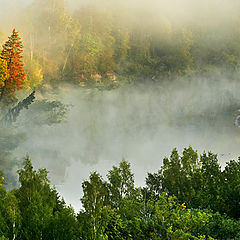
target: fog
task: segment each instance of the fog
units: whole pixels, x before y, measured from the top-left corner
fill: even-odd
[[[157,24],[164,16],[176,24],[184,24],[182,23],[208,25],[209,27],[223,24],[227,24],[233,21],[238,15],[240,5],[239,1],[233,0],[214,0],[210,1],[204,0],[194,0],[196,1],[188,0],[172,0],[168,1],[164,0],[149,0],[151,1],[136,0],[112,1],[102,0],[58,0],[64,3],[69,11],[73,12],[83,6],[87,5],[110,8],[114,9],[118,11],[119,7],[124,7],[122,13],[123,17],[126,11],[132,14],[132,18],[136,18],[140,21],[147,20],[151,20]],[[14,14],[17,14],[13,10],[20,12],[24,12],[30,6],[35,2],[42,2],[39,0],[0,0],[1,25],[6,24],[13,21],[15,25],[19,25],[19,22],[14,21]],[[50,6],[52,3],[58,1],[56,0],[41,0]]]
[[[70,106],[66,121],[52,126],[45,125],[41,126],[30,125],[26,126],[19,124],[25,121],[24,117],[27,110],[22,111],[17,123],[19,130],[26,133],[26,139],[14,151],[14,155],[20,162],[25,155],[29,154],[35,168],[47,168],[52,183],[69,204],[73,205],[76,210],[80,210],[81,185],[82,181],[88,178],[90,172],[96,170],[104,176],[111,167],[119,163],[124,158],[130,162],[134,173],[137,186],[144,185],[147,172],[154,172],[159,169],[165,156],[169,156],[173,148],[177,148],[180,152],[190,145],[200,153],[207,151],[218,153],[221,163],[237,158],[240,154],[240,129],[235,126],[237,112],[240,107],[240,90],[239,71],[233,76],[218,70],[209,75],[195,77],[177,77],[170,81],[161,79],[161,81],[149,79],[147,84],[128,85],[109,91],[102,91],[95,89],[78,89],[69,84],[64,83],[56,93],[47,95],[48,99],[56,99]],[[115,9],[116,16],[123,21],[130,21],[134,27],[139,26],[150,31],[157,31],[163,26],[171,28],[181,28],[185,25],[207,29],[211,34],[209,41],[223,37],[231,38],[229,32],[239,31],[234,24],[239,22],[240,1],[215,0],[211,1],[203,0],[166,1],[162,0],[141,1],[127,0],[119,2],[114,1],[66,0],[68,12],[74,13],[82,4],[94,4]],[[27,7],[32,5],[34,0],[0,0],[0,32],[8,34],[14,26],[26,32],[27,24],[23,25],[24,21],[17,21],[19,15],[24,15]],[[37,99],[43,99],[42,95],[37,91]],[[118,6],[125,10],[119,14]],[[126,11],[130,17],[126,19],[124,18]],[[27,37],[23,33],[23,39]]]
[[[240,154],[239,146],[240,142],[240,131],[234,124],[235,115],[240,105],[239,84],[216,73],[213,77],[195,79],[178,79],[170,83],[166,82],[159,85],[143,86],[135,86],[109,91],[73,90],[69,85],[63,86],[56,98],[60,99],[65,103],[72,105],[66,122],[55,126],[27,127],[27,141],[23,142],[15,152],[15,156],[24,156],[27,152],[30,156],[35,167],[45,167],[49,170],[51,179],[68,203],[72,203],[76,210],[80,208],[81,182],[88,177],[90,172],[96,170],[104,176],[111,167],[118,164],[123,157],[130,162],[134,172],[137,186],[144,185],[145,177],[147,172],[154,172],[159,169],[165,156],[169,156],[173,148],[177,148],[181,154],[183,148],[190,145],[201,153],[205,150],[217,153],[222,164],[226,161],[237,158]],[[24,111],[21,116],[24,118]]]

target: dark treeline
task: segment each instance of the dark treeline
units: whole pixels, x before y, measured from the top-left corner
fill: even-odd
[[[240,239],[239,205],[240,193],[240,161],[232,160],[226,163],[225,169],[221,169],[216,155],[210,152],[200,155],[190,147],[185,149],[181,156],[174,148],[170,157],[163,160],[163,165],[157,173],[148,173],[145,187],[134,187],[134,176],[131,170],[130,163],[123,159],[118,166],[114,166],[108,173],[105,180],[98,172],[91,172],[89,178],[82,183],[83,193],[81,200],[83,208],[78,214],[61,199],[55,188],[51,186],[47,176],[47,169],[34,170],[28,155],[25,159],[23,168],[18,171],[20,187],[9,191],[4,188],[6,183],[3,172],[0,176],[1,181],[0,190],[0,239],[62,239],[66,240],[81,239],[187,239]]]

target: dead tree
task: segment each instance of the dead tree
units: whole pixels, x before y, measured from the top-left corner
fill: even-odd
[[[16,122],[17,118],[22,110],[25,108],[28,109],[29,105],[34,101],[35,97],[35,91],[33,91],[29,96],[20,102],[14,107],[9,110],[8,111],[6,115],[1,119],[1,123],[6,124],[11,124],[15,122]]]

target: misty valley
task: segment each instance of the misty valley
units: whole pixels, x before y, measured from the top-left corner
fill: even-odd
[[[123,1],[103,0],[0,0],[0,236],[0,240],[116,240],[120,239],[189,240],[240,239],[240,21],[240,2],[232,0],[195,1],[187,0],[156,1],[130,0]]]

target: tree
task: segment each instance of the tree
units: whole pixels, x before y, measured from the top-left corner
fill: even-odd
[[[58,240],[64,239],[68,240],[72,240],[79,239],[77,236],[78,228],[76,219],[74,211],[72,207],[67,207],[63,199],[62,201],[57,201],[57,205],[54,210],[50,220],[47,225],[47,228],[45,228],[45,232],[43,240],[44,239],[49,240],[53,239]]]
[[[18,231],[20,227],[20,217],[17,200],[14,194],[14,190],[7,192],[3,184],[6,183],[2,172],[0,170],[0,239],[15,239],[18,233]]]
[[[25,63],[27,76],[31,81],[28,86],[32,87],[41,83],[43,74],[45,80],[59,79],[68,61],[68,58],[74,44],[76,36],[79,32],[79,28],[76,29],[76,25],[72,18],[66,9],[64,0],[35,0],[30,6],[26,8],[26,13],[22,19],[24,28],[23,30],[25,38],[26,54]],[[30,78],[34,76],[34,80]]]
[[[227,163],[225,168],[223,172],[223,176],[222,181],[223,179],[222,187],[222,191],[221,196],[222,202],[221,206],[222,206],[221,212],[227,213],[228,216],[238,219],[240,218],[240,212],[239,208],[240,204],[239,202],[240,196],[240,159],[239,157],[238,161],[231,160],[231,161]]]
[[[19,179],[21,186],[16,192],[16,196],[18,200],[22,218],[22,225],[20,235],[20,239],[43,239],[45,235],[45,230],[50,220],[57,201],[57,196],[55,191],[50,188],[49,181],[47,177],[47,173],[46,169],[39,169],[37,173],[33,168],[30,158],[27,156],[24,162],[24,167],[18,171]]]
[[[199,204],[201,208],[209,208],[214,211],[220,211],[221,209],[222,201],[221,197],[222,177],[221,167],[218,162],[217,155],[210,152],[208,154],[204,153],[200,156],[201,168],[201,173],[203,181],[202,180],[201,188],[197,190],[200,194],[198,196]]]
[[[240,222],[234,219],[230,218],[226,215],[222,215],[218,212],[214,214],[212,214],[212,215],[209,222],[201,229],[201,233],[205,235],[209,235],[215,239],[223,240],[228,239],[240,239]]]
[[[79,232],[78,237],[80,237],[80,239],[89,239],[93,240],[97,239],[102,240],[115,240],[130,239],[124,237],[124,233],[125,231],[123,222],[121,218],[120,214],[118,214],[116,210],[111,208],[110,206],[105,206],[107,207],[102,208],[97,224],[97,230],[94,235],[93,232],[93,223],[94,219],[86,212],[80,211],[77,218],[78,218],[79,226]]]
[[[121,201],[124,197],[131,198],[132,195],[134,191],[134,178],[130,168],[130,163],[129,163],[124,159],[120,162],[119,167],[113,166],[113,169],[109,171],[108,175],[107,176],[109,181],[109,185],[110,193],[111,203],[113,207],[119,208]]]
[[[21,228],[21,220],[20,211],[18,206],[18,202],[16,196],[14,195],[15,191],[16,190],[11,190],[13,191],[8,192],[4,200],[5,204],[5,218],[8,228],[8,238],[11,239],[15,240],[18,236],[18,234]]]
[[[164,193],[162,193],[159,198],[159,199],[155,204],[155,220],[153,224],[154,226],[153,236],[162,236],[156,239],[180,239],[184,240],[191,239],[213,239],[210,237],[205,238],[205,236],[200,236],[201,228],[208,224],[210,217],[211,219],[211,214],[207,212],[193,209],[187,209],[181,205],[177,203],[177,199],[171,196],[169,197]]]
[[[90,232],[91,231],[89,239],[98,239],[98,237],[102,235],[104,219],[102,216],[104,213],[105,208],[108,204],[109,195],[107,185],[105,181],[102,178],[97,172],[94,172],[90,174],[89,181],[87,181],[87,180],[82,183],[83,193],[84,194],[81,200],[82,203],[87,215],[86,217],[90,217],[88,222],[91,226]]]
[[[36,59],[25,58],[25,66],[26,74],[25,87],[30,90],[34,90],[35,89],[42,83],[43,79],[43,74],[42,67],[38,62]]]
[[[190,147],[184,149],[182,157],[179,155],[176,149],[173,150],[170,158],[165,158],[163,161],[163,165],[157,174],[148,174],[146,181],[149,192],[155,196],[164,191],[165,192],[170,195],[175,195],[179,201],[185,202],[189,206],[196,208],[209,208],[215,211],[221,211],[221,188],[222,182],[221,169],[217,159],[217,155],[213,154],[210,151],[208,154],[204,153],[199,158],[197,152]]]
[[[6,96],[11,95],[15,95],[16,90],[20,89],[23,87],[24,81],[26,76],[24,70],[24,65],[22,62],[22,58],[23,47],[21,39],[15,29],[14,28],[11,36],[10,36],[8,41],[3,45],[3,49],[1,54],[1,58],[5,60],[7,63],[7,67],[9,72],[9,76],[8,77],[4,82],[4,86],[2,86],[1,90],[0,101]]]

